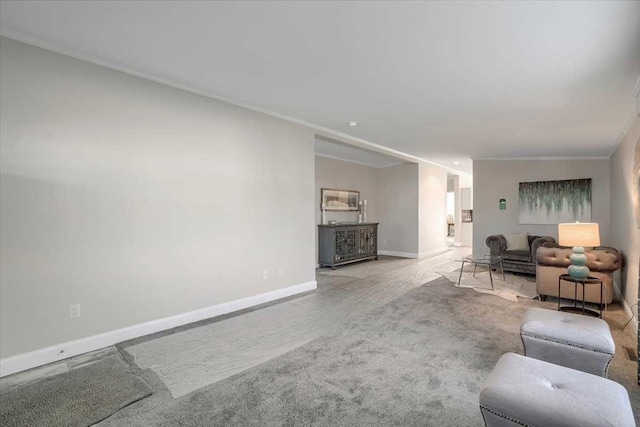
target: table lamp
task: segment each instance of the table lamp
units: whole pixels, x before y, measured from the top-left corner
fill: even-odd
[[[573,246],[573,253],[570,258],[571,264],[568,268],[568,272],[571,277],[575,279],[586,279],[589,275],[590,271],[586,264],[587,258],[584,252],[584,247],[595,247],[600,245],[599,230],[599,225],[596,223],[583,223],[578,222],[574,223],[562,223],[558,225],[559,244],[562,246]]]

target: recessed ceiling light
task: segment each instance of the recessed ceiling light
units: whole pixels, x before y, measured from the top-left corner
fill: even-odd
[[[458,165],[461,163],[458,161],[454,161],[453,163],[454,165]]]
[[[355,121],[349,121],[348,124],[348,126],[353,127],[357,127],[358,125],[359,124]]]

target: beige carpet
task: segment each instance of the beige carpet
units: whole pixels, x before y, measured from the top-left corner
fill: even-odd
[[[532,299],[537,295],[535,278],[531,276],[517,275],[506,272],[504,281],[502,275],[499,271],[492,273],[493,279],[494,290],[492,290],[488,271],[478,268],[474,278],[472,265],[469,269],[465,266],[459,286],[462,287],[471,288],[477,292],[498,296],[507,300],[517,302],[519,297]],[[439,273],[457,286],[460,275],[459,270],[454,272],[441,272]]]

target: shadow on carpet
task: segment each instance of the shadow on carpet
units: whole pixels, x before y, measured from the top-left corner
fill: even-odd
[[[2,395],[0,406],[0,426],[89,426],[103,420],[122,408],[151,394],[150,388],[137,376],[128,372],[128,366],[116,355],[105,358],[92,364],[24,386]]]

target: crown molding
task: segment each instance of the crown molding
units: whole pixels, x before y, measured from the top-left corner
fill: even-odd
[[[474,161],[483,161],[487,160],[492,161],[515,161],[538,160],[551,161],[574,160],[608,160],[611,156],[565,156],[567,157],[559,156],[550,156],[546,157],[475,157],[471,159]]]
[[[335,156],[319,153],[315,152],[315,156],[326,158],[339,161],[351,163],[369,167],[379,169],[401,164],[403,162],[394,162],[390,164],[381,166],[377,166],[369,164],[359,161],[342,158]]]
[[[0,36],[24,43],[100,66],[118,71],[178,89],[260,113],[309,128],[315,131],[321,136],[333,137],[351,145],[357,146],[410,161],[426,163],[440,167],[457,174],[471,176],[471,174],[457,170],[430,160],[412,155],[357,137],[335,130],[265,108],[256,106],[235,100],[204,89],[146,71],[140,70],[115,61],[105,59],[89,54],[65,47],[56,43],[43,40],[35,36],[11,29],[5,26],[0,26]]]
[[[631,111],[628,116],[623,127],[618,136],[616,140],[613,148],[608,157],[611,158],[626,136],[629,130],[637,118],[640,117],[640,76],[635,84],[632,92],[633,96],[634,104]]]
[[[387,168],[403,164],[403,162],[396,162],[383,166],[381,166],[380,169]]]

